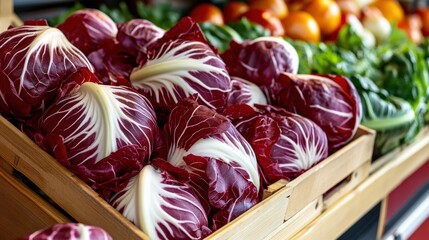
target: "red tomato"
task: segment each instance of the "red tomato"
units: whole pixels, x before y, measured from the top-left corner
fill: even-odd
[[[219,8],[212,4],[207,3],[203,3],[194,7],[190,13],[189,16],[195,20],[193,21],[200,22],[210,22],[217,25],[223,25],[224,23],[223,14],[221,10]]]
[[[424,36],[429,36],[429,8],[422,8],[424,9],[419,9],[417,12],[421,20],[422,28],[422,32]]]
[[[288,13],[288,9],[286,3],[282,0],[249,0],[249,4],[250,8],[261,9],[263,9],[268,10],[272,12],[274,16],[278,17],[280,19],[285,18]]]
[[[410,15],[408,16],[407,16],[398,23],[398,27],[406,32],[409,39],[413,41],[414,43],[419,44],[422,40],[423,39],[423,35],[420,29],[421,29],[421,22],[419,16],[415,15]]]
[[[250,10],[243,14],[242,17],[246,17],[249,21],[257,23],[261,25],[267,29],[270,30],[272,36],[283,36],[284,34],[284,30],[282,25],[280,19],[274,16],[269,10],[257,9],[250,9]]]
[[[249,7],[246,3],[242,2],[235,1],[231,1],[226,3],[223,9],[223,13],[225,21],[226,22],[231,22],[239,20],[242,14],[243,15],[247,10],[248,12]]]

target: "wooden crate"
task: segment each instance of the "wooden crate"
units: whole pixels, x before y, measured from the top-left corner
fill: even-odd
[[[371,157],[374,138],[374,133],[366,128],[360,127],[353,141],[296,179],[290,182],[280,182],[271,186],[267,191],[267,197],[259,204],[213,234],[207,239],[239,239],[247,236],[253,239],[262,238],[269,235],[297,213],[322,196],[325,192],[345,179],[355,176],[362,176],[354,173],[360,171],[361,167],[369,162]],[[147,239],[147,236],[112,207],[98,196],[92,189],[40,148],[26,136],[5,119],[0,116],[0,156],[15,169],[27,177],[72,217],[80,222],[99,226],[107,230],[116,239]],[[359,181],[349,181],[354,183]]]
[[[270,186],[265,192],[263,201],[233,221],[211,235],[206,239],[262,239],[275,233],[281,238],[285,232],[290,231],[296,232],[321,213],[327,206],[346,193],[368,176],[367,167],[370,163],[375,133],[368,129],[360,126],[356,135],[352,141],[344,147],[291,182],[280,181]],[[13,170],[22,173],[74,219],[82,223],[99,226],[108,231],[114,239],[149,239],[146,235],[111,206],[97,195],[91,188],[40,148],[26,136],[0,115],[0,167],[5,166],[10,172]],[[324,195],[324,193],[336,186],[329,195]],[[13,21],[15,15],[12,14],[8,21]],[[5,6],[2,0],[0,7]]]
[[[69,222],[70,220],[55,208],[47,203],[44,199],[37,195],[30,189],[15,178],[11,176],[9,172],[4,170],[4,165],[0,169],[0,219],[0,239],[17,239],[18,237],[22,237],[36,231],[50,226],[57,223]]]

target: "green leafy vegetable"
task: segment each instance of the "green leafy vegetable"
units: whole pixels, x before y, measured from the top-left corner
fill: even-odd
[[[65,12],[56,17],[52,18],[48,20],[50,26],[55,26],[65,21],[66,18],[75,12],[81,9],[84,9],[85,7],[84,5],[78,2],[77,2],[70,8]]]
[[[228,23],[228,26],[232,28],[234,30],[240,35],[243,40],[251,39],[255,39],[259,37],[270,36],[270,32],[259,24],[253,23],[249,21],[245,18],[241,18],[241,19],[235,22]]]
[[[412,107],[408,102],[401,98],[390,95],[387,91],[378,88],[374,82],[367,78],[359,75],[354,75],[349,78],[358,90],[361,99],[363,116],[361,124],[377,131],[374,153],[375,157],[382,155],[405,143],[409,142],[409,137],[417,134],[418,120]]]
[[[113,8],[111,9],[106,6],[108,5],[103,4],[100,6],[100,10],[102,11],[111,18],[114,22],[118,23],[122,23],[130,20],[134,18],[134,17],[131,13],[126,3],[124,2],[120,2],[119,4],[119,8]]]
[[[138,16],[139,17],[150,21],[159,27],[167,30],[177,23],[180,18],[181,18],[182,14],[178,10],[173,8],[170,4],[162,3],[147,5],[141,2],[137,2],[136,5]]]
[[[219,52],[223,52],[229,48],[231,40],[233,40],[237,42],[241,42],[243,41],[240,35],[233,29],[226,25],[221,25],[223,26],[216,25],[209,22],[203,22],[205,23],[200,23],[199,25],[204,34],[206,38],[213,46],[217,48]]]

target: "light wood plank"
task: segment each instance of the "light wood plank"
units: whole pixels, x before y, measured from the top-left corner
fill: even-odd
[[[362,182],[366,179],[368,178],[371,167],[371,162],[367,161],[360,167],[354,171],[347,177],[346,181],[342,183],[333,190],[328,194],[324,197],[323,206],[324,204],[323,209],[327,209],[328,208],[334,204],[340,199],[355,188]]]
[[[50,205],[38,195],[33,192],[26,186],[1,169],[0,170],[0,230],[0,239],[16,239],[33,232],[50,226],[57,223],[69,222],[70,220]]]
[[[323,207],[323,197],[321,196],[309,204],[299,212],[292,217],[286,221],[278,228],[265,238],[265,240],[280,240],[289,239],[322,213]]]

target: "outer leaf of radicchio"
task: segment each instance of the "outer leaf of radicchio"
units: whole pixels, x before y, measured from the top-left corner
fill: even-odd
[[[267,105],[267,100],[264,94],[260,88],[255,84],[244,79],[237,77],[231,77],[232,89],[230,93],[228,93],[228,105],[246,104],[252,106],[255,104]]]
[[[19,239],[24,240],[70,240],[78,239],[95,240],[112,240],[112,238],[106,231],[101,228],[94,226],[86,225],[79,223],[65,223],[63,224],[56,224],[52,226],[35,232],[31,234]]]
[[[148,160],[153,149],[153,144],[158,133],[154,111],[147,99],[129,87],[100,85],[88,81],[79,88],[62,98],[43,113],[39,123],[39,134],[35,135],[36,142],[54,156],[61,163],[83,178],[87,183],[100,184],[113,177],[118,178],[119,173],[124,174],[132,170],[141,168],[143,162]],[[119,161],[121,151],[128,154]],[[109,156],[118,151],[117,156]],[[91,171],[97,171],[96,175]]]
[[[222,54],[222,58],[225,62],[228,68],[228,72],[233,76],[241,77],[254,83],[260,86],[270,86],[276,77],[282,72],[297,73],[298,70],[299,60],[296,50],[287,42],[281,38],[271,37],[261,37],[253,40],[249,40],[242,43],[231,42],[230,48]]]
[[[92,71],[92,66],[88,60],[81,51],[71,44],[62,33],[62,32],[55,28],[49,27],[45,21],[30,21],[19,27],[11,28],[0,34],[0,77],[0,110],[2,115],[18,118],[27,118],[42,110],[50,104],[57,97],[59,90],[67,85],[74,84],[71,80],[66,78],[79,69],[85,67]]]
[[[361,108],[360,99],[354,86],[347,78],[341,76],[329,75],[296,75],[284,73],[279,76],[275,87],[271,89],[277,93],[272,101],[277,105],[283,107],[287,110],[301,115],[310,119],[320,126],[327,134],[329,151],[331,153],[343,146],[353,137],[357,129],[361,119]]]
[[[257,109],[254,114],[238,121],[235,125],[252,146],[254,150],[267,183],[270,184],[282,178],[291,180],[300,174],[328,156],[328,144],[326,134],[320,127],[310,120],[299,115],[288,112],[281,108],[269,106],[256,105]]]
[[[258,191],[260,184],[256,158],[250,144],[244,139],[227,118],[204,106],[191,99],[184,99],[174,108],[164,129],[169,140],[168,161],[175,166],[183,168],[190,172],[191,179],[190,183],[197,193],[207,212],[215,215],[216,222],[214,229],[222,226],[257,203]],[[218,172],[224,172],[231,171],[223,176]],[[223,199],[224,203],[220,204],[219,199]],[[246,194],[243,199],[240,194]]]
[[[118,32],[117,26],[116,25],[111,18],[99,10],[95,9],[83,9],[77,11],[71,15],[62,23],[57,26],[65,35],[69,41],[87,55],[92,52],[101,48],[105,45],[112,45]]]
[[[94,67],[96,76],[100,79],[101,82],[105,84],[118,85],[123,85],[130,86],[129,77],[134,67],[138,66],[137,65],[135,57],[123,51],[123,50],[119,44],[112,44],[110,45],[105,45],[104,47],[92,52],[88,54],[88,58],[91,63]]]
[[[165,34],[162,38],[152,45],[145,59],[141,61],[140,65],[130,76],[131,83],[133,87],[149,97],[158,115],[160,121],[165,121],[166,117],[174,106],[182,99],[194,94],[199,94],[199,102],[213,109],[221,109],[225,107],[227,99],[227,94],[231,89],[230,78],[226,70],[225,64],[218,55],[212,49],[204,38],[198,25],[190,18],[186,17],[169,30]]]
[[[204,209],[198,199],[194,194],[192,189],[187,183],[176,180],[172,175],[162,168],[156,168],[151,165],[146,165],[138,175],[132,178],[124,189],[112,198],[112,205],[122,213],[127,218],[133,222],[147,234],[152,239],[201,239],[212,233],[208,227],[208,219]]]
[[[165,31],[149,21],[144,19],[134,19],[118,25],[118,30],[117,39],[120,45],[127,53],[136,57],[138,53],[146,53],[149,45],[153,43],[164,35]]]

